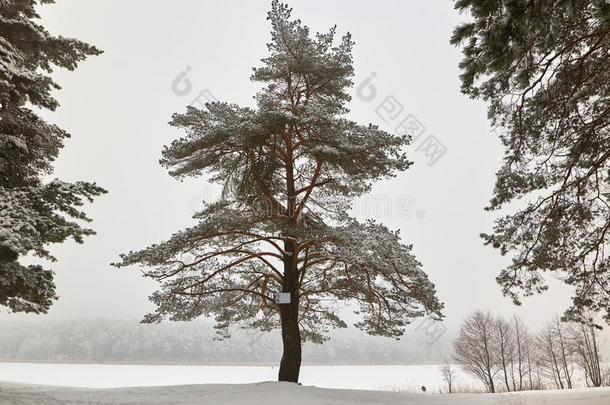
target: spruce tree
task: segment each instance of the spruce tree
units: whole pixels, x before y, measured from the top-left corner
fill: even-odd
[[[482,235],[486,243],[512,258],[512,263],[496,277],[504,293],[519,304],[522,297],[545,291],[547,287],[544,273],[548,272],[573,287],[573,304],[566,310],[565,319],[588,321],[588,311],[601,312],[610,323],[610,258],[607,254],[610,231],[610,2],[603,0],[513,1],[460,0],[455,3],[456,8],[471,15],[471,20],[455,28],[451,43],[464,46],[461,65],[462,92],[488,102],[491,122],[498,131],[505,150],[503,165],[498,172],[494,194],[488,209],[510,208],[511,213],[498,219],[492,233]]]
[[[27,254],[53,261],[53,257],[47,248],[49,244],[62,242],[70,237],[79,242],[94,231],[82,227],[78,222],[89,220],[79,208],[83,203],[104,192],[99,186],[85,182],[68,183],[58,180],[46,182],[42,179],[52,172],[52,165],[69,134],[38,116],[31,107],[53,110],[59,105],[50,92],[61,87],[49,76],[55,66],[72,70],[89,55],[97,55],[101,53],[98,49],[75,39],[50,35],[41,24],[37,24],[36,0],[0,1],[0,304],[14,311],[45,313],[56,298],[53,271],[40,265],[22,265],[19,258]],[[54,3],[50,0],[42,0],[41,3]]]
[[[197,225],[176,233],[166,242],[123,255],[119,266],[138,264],[148,267],[145,275],[161,282],[161,288],[150,297],[157,310],[146,316],[144,322],[156,322],[168,317],[172,320],[190,320],[199,316],[214,316],[220,333],[224,334],[232,324],[264,330],[281,329],[284,350],[278,377],[282,381],[298,382],[302,341],[324,342],[331,327],[347,327],[333,303],[340,299],[354,304],[359,320],[355,325],[374,335],[400,337],[411,319],[427,315],[440,320],[442,305],[435,296],[435,289],[411,252],[411,246],[402,244],[399,234],[372,220],[361,222],[347,215],[351,200],[370,191],[373,182],[405,170],[412,164],[402,151],[410,139],[382,131],[376,125],[359,125],[345,118],[353,74],[352,59],[352,40],[349,34],[335,41],[335,29],[313,36],[300,21],[291,19],[291,9],[275,0],[267,17],[272,26],[269,54],[253,72],[252,80],[263,85],[255,97],[256,107],[250,108],[224,102],[208,103],[205,110],[188,107],[186,113],[174,115],[170,124],[185,131],[186,135],[164,148],[161,163],[176,178],[209,174],[210,180],[223,185],[222,198],[195,214]]]

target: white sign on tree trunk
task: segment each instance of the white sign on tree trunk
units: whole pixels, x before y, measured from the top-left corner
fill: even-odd
[[[275,294],[275,300],[277,304],[290,304],[291,302],[291,293],[287,292],[281,292]]]

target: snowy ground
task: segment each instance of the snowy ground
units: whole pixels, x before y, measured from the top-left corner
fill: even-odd
[[[224,404],[306,405],[315,404],[394,404],[413,405],[417,404],[432,405],[476,405],[480,404],[515,405],[551,404],[562,405],[610,405],[610,389],[589,389],[501,394],[475,394],[431,395],[367,391],[328,389],[285,383],[268,383],[251,384],[195,385],[106,389],[66,388],[59,387],[8,383],[0,383],[0,405],[127,405],[146,404],[155,405]]]
[[[610,389],[586,389],[505,394],[463,394],[445,395],[433,394],[442,386],[438,365],[330,366],[304,366],[301,371],[302,386],[284,383],[255,383],[259,381],[271,381],[276,378],[277,368],[270,366],[103,365],[97,364],[17,363],[0,363],[0,405],[119,405],[154,404],[162,405],[211,404],[263,404],[267,405],[332,404],[424,404],[475,405],[480,404],[513,405],[545,404],[610,405]],[[462,388],[477,388],[477,384],[460,372],[456,382]],[[428,394],[414,394],[406,392],[418,392],[422,384],[428,388]]]

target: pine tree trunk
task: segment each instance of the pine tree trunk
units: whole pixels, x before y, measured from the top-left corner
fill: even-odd
[[[293,242],[287,240],[285,243],[285,250],[287,254],[284,260],[284,268],[283,291],[291,293],[291,300],[290,304],[279,304],[282,333],[283,351],[278,377],[278,381],[298,382],[301,363],[301,340],[299,322],[299,314],[298,275],[296,261],[294,255],[295,247]]]
[[[290,303],[292,304],[285,304],[280,306],[280,313],[282,325],[283,354],[280,365],[278,377],[278,381],[298,382],[301,363],[301,342],[300,331],[298,321],[298,304]]]

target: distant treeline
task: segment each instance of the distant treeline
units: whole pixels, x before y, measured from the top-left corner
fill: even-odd
[[[238,329],[233,331],[230,339],[219,340],[210,322],[200,321],[187,323],[179,322],[166,322],[155,325],[141,324],[134,320],[95,320],[88,319],[55,321],[41,320],[27,322],[21,321],[0,322],[0,361],[25,361],[150,363],[277,363],[281,357],[281,340],[277,331],[269,333]],[[350,328],[334,331],[331,340],[322,345],[306,344],[304,348],[304,361],[310,363],[334,364],[347,363],[429,363],[440,362],[451,353],[451,339],[444,335],[432,344],[426,334],[419,331],[412,332],[399,341],[386,338],[372,337]]]

